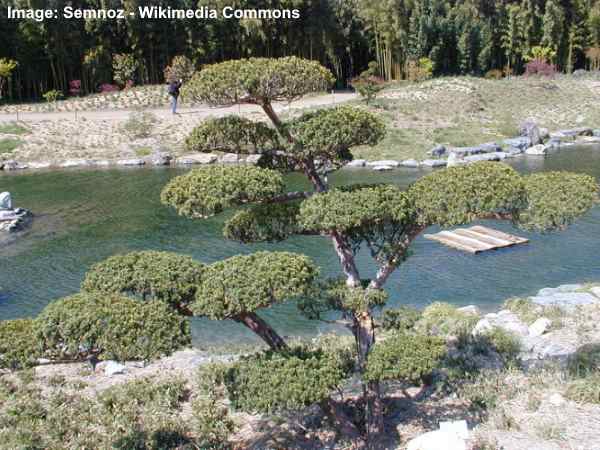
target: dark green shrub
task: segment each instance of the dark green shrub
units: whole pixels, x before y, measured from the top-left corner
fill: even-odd
[[[28,319],[12,320],[0,321],[0,368],[18,369],[33,366],[41,355],[41,347],[36,337],[35,321]]]
[[[466,345],[472,345],[476,353],[487,354],[492,350],[498,353],[502,358],[504,362],[508,364],[517,362],[519,354],[521,350],[521,343],[519,337],[499,327],[494,327],[493,329],[483,334],[472,337],[470,337]]]
[[[473,328],[479,319],[476,315],[460,311],[455,307],[447,303],[439,302],[434,302],[423,310],[421,317],[416,323],[415,328],[425,334],[430,334],[446,336],[455,336],[461,338],[470,334]]]
[[[412,329],[421,316],[421,312],[417,309],[409,306],[402,305],[397,308],[385,310],[383,313],[382,322],[382,326],[384,330],[405,331]]]
[[[594,343],[586,344],[578,348],[576,352],[571,357],[568,364],[568,368],[571,375],[578,377],[583,377],[600,371],[600,344]]]
[[[102,352],[102,358],[124,360],[149,360],[174,351],[190,343],[189,323],[160,301],[152,301],[144,303],[125,297],[107,294],[78,294],[54,302],[47,306],[36,320],[38,336],[49,356],[77,359],[89,353]]]
[[[367,381],[399,380],[416,384],[422,383],[438,365],[447,350],[443,339],[433,336],[420,335],[404,333],[399,333],[375,345],[368,359],[364,376]]]
[[[98,292],[116,294],[128,294],[147,299],[157,299],[163,301],[181,312],[185,312],[189,305],[193,301],[198,285],[201,281],[204,264],[194,261],[191,257],[168,252],[150,251],[141,251],[111,257],[93,266],[87,274],[82,284],[82,290],[88,292]]]
[[[308,350],[304,348],[296,348],[286,352],[267,352],[244,358],[225,371],[224,382],[233,406],[243,411],[273,412],[279,410],[296,409],[308,406],[326,399],[334,389],[338,388],[348,375],[352,365],[349,359],[340,355],[328,354],[321,350]]]
[[[242,117],[229,115],[224,117],[207,119],[198,126],[194,128],[185,141],[185,146],[188,151],[204,152],[221,151],[235,153],[262,153],[267,150],[273,150],[279,147],[277,132],[262,122],[255,122]]]

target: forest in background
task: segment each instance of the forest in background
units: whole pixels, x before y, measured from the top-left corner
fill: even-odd
[[[247,57],[276,57],[293,55],[317,60],[332,70],[337,79],[337,87],[345,87],[350,79],[363,71],[371,60],[377,61],[380,75],[387,80],[405,78],[409,62],[429,58],[434,75],[466,74],[483,75],[492,70],[516,74],[522,73],[534,47],[542,47],[550,63],[563,73],[583,68],[597,69],[600,61],[600,0],[287,0],[23,0],[0,0],[0,57],[17,63],[2,87],[3,100],[16,101],[39,99],[50,90],[73,94],[73,80],[79,81],[76,94],[97,92],[100,86],[115,83],[113,67],[115,55],[126,55],[135,61],[134,85],[164,83],[163,71],[175,55],[185,55],[198,67],[214,62]],[[8,20],[7,12],[8,5],[19,8],[62,9],[67,5],[84,9],[124,8],[130,10],[149,5],[188,9],[207,7],[218,9],[228,5],[241,9],[299,9],[302,17],[296,20],[225,19],[199,20],[194,19],[146,20],[132,17],[122,20]]]

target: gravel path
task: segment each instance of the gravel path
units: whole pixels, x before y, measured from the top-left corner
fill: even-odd
[[[118,121],[126,120],[133,109],[114,110],[43,112],[23,112],[18,114],[12,113],[0,113],[0,122],[11,122],[17,120],[27,122],[36,122],[50,120],[54,121],[79,119],[84,118],[89,120]],[[341,103],[356,99],[357,95],[353,93],[344,92],[322,95],[301,99],[290,104],[277,102],[274,106],[277,112],[283,112],[289,109],[295,109]],[[199,118],[210,116],[222,116],[230,114],[246,114],[261,111],[260,107],[253,105],[244,105],[222,108],[213,108],[206,105],[195,107],[181,107],[178,112],[182,116],[192,116]],[[143,110],[151,112],[160,118],[172,118],[169,107],[149,108]]]

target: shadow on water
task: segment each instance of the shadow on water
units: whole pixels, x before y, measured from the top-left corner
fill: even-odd
[[[84,275],[91,265],[114,254],[143,249],[167,250],[187,254],[208,263],[237,254],[266,249],[302,252],[313,258],[327,276],[339,275],[337,259],[326,238],[298,236],[278,244],[242,245],[222,239],[221,229],[226,215],[199,221],[184,219],[159,203],[160,190],[170,179],[184,171],[177,169],[148,169],[130,169],[52,171],[14,175],[0,174],[0,191],[12,191],[16,205],[31,209],[36,217],[27,235],[8,246],[0,247],[0,320],[35,315],[51,300],[77,292]],[[563,233],[534,234],[512,229],[511,224],[489,221],[487,225],[529,238],[530,244],[477,255],[466,254],[421,238],[417,239],[412,248],[413,256],[389,279],[390,306],[402,303],[420,306],[439,300],[460,304],[478,304],[484,309],[494,309],[507,297],[531,295],[542,287],[600,279],[599,253],[600,208],[596,207],[578,222]],[[521,158],[510,162],[520,171],[565,170],[588,173],[600,178],[600,149],[588,147],[561,151],[547,158]],[[196,344],[253,340],[253,336],[235,323],[217,323],[194,318],[194,335]],[[330,177],[333,183],[390,182],[405,186],[427,172],[408,169],[379,173],[364,169],[342,171]],[[283,334],[296,335],[327,330],[321,325],[302,319],[292,304],[283,304],[264,312]],[[371,276],[374,270],[367,253],[358,255],[358,264],[365,277]],[[306,187],[303,177],[291,175],[287,178],[290,189]]]

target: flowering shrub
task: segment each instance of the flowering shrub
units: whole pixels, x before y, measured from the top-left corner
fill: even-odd
[[[547,62],[541,59],[536,58],[529,61],[526,65],[525,75],[528,76],[532,75],[536,75],[548,77],[552,77],[556,74],[557,70],[555,65]]]
[[[116,85],[105,83],[101,85],[99,89],[101,93],[107,93],[119,91],[119,87]]]
[[[69,93],[72,95],[76,96],[81,94],[81,80],[71,80],[69,83]]]

